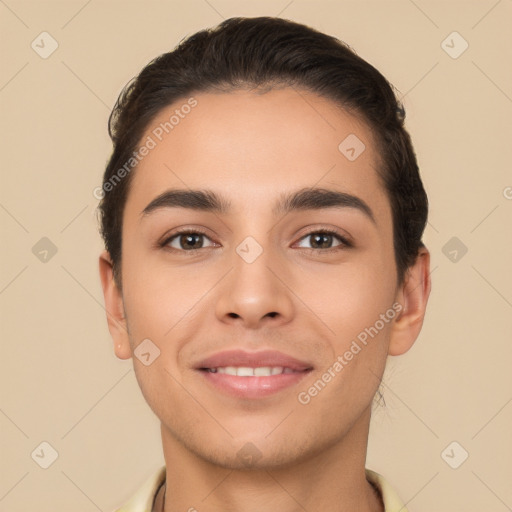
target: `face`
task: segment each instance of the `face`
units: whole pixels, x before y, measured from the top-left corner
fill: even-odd
[[[314,94],[289,88],[259,94],[248,91],[194,94],[196,106],[183,110],[179,120],[167,134],[161,127],[187,99],[160,111],[142,139],[156,142],[134,171],[124,212],[122,240],[122,304],[129,336],[118,335],[117,354],[131,355],[145,339],[146,364],[133,357],[136,376],[146,400],[161,421],[163,436],[204,459],[230,468],[243,467],[244,450],[253,452],[253,465],[281,465],[313,455],[341,441],[368,410],[378,387],[403,299],[397,286],[390,202],[376,172],[379,160],[371,130],[361,121],[337,108],[333,103]],[[187,192],[202,190],[218,196],[220,209],[199,198],[169,193],[176,190]]]

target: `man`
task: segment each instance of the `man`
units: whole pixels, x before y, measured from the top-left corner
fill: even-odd
[[[131,358],[144,397],[160,421],[165,464],[120,511],[229,511],[405,511],[404,505],[383,477],[365,467],[372,401],[379,387],[388,355],[401,355],[412,346],[421,329],[430,291],[429,254],[421,240],[429,209],[409,136],[403,126],[403,112],[384,76],[337,39],[288,20],[265,18],[230,18],[214,29],[198,32],[149,64],[122,93],[109,121],[114,150],[105,172],[100,209],[105,247],[99,262],[109,326],[117,358]]]

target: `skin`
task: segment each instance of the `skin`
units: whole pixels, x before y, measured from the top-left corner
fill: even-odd
[[[381,501],[365,477],[365,462],[372,402],[384,370],[387,356],[403,354],[412,346],[421,330],[430,289],[429,252],[422,248],[404,283],[398,287],[393,248],[391,206],[375,169],[379,161],[371,131],[363,122],[313,93],[286,88],[261,94],[250,91],[194,94],[198,105],[137,165],[123,216],[122,293],[114,281],[108,252],[101,253],[99,264],[109,326],[117,358],[128,359],[141,341],[149,337],[162,353],[149,367],[133,357],[135,373],[144,397],[161,422],[162,441],[167,471],[165,512],[189,510],[261,512],[271,503],[279,511],[318,510],[332,512],[341,510],[382,511]],[[275,349],[310,363],[315,369],[298,384],[265,399],[247,400],[225,396],[207,385],[191,366],[202,358],[231,347],[251,351]],[[270,212],[280,194],[314,186],[346,192],[365,200],[375,214],[375,223],[355,208],[296,211],[276,217]],[[209,188],[229,198],[233,209],[224,215],[181,208],[160,209],[144,217],[140,213],[154,198],[169,188]],[[396,301],[404,308],[306,406],[298,402],[297,394],[311,387],[364,329],[374,324]],[[174,253],[157,245],[179,227],[202,228],[208,232],[195,256],[176,237],[172,243]],[[331,242],[336,251],[317,247],[308,234],[335,227],[352,240],[354,247],[340,247],[336,237]],[[353,132],[367,147],[355,161],[350,161],[337,149],[340,142]],[[253,263],[246,263],[235,250],[248,235],[256,239],[264,251]],[[249,468],[236,454],[250,442],[260,453]],[[162,109],[146,132],[146,136],[186,100]],[[159,495],[156,510],[163,510],[163,494]]]

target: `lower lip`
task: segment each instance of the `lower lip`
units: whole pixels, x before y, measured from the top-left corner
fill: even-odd
[[[206,380],[212,385],[222,392],[238,398],[245,398],[254,399],[263,398],[295,385],[311,372],[311,370],[299,372],[269,376],[265,376],[243,377],[220,373],[213,373],[208,371],[200,370]]]

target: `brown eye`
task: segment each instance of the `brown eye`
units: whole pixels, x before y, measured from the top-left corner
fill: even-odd
[[[308,236],[312,237],[311,238],[311,243],[314,248],[331,248],[333,240],[333,235],[328,234],[324,233],[316,233]]]
[[[162,245],[176,250],[187,251],[191,251],[200,249],[204,248],[204,239],[208,237],[203,233],[195,231],[185,231],[173,235],[167,239]]]
[[[334,231],[322,230],[320,231],[315,231],[311,232],[304,236],[301,240],[307,240],[309,237],[311,247],[305,247],[303,248],[315,250],[328,249],[333,249],[346,247],[351,246],[346,239]],[[336,238],[340,242],[334,245],[333,244]]]
[[[197,249],[202,247],[202,236],[204,235],[198,234],[181,234],[178,238],[179,244],[181,248],[188,249]]]

